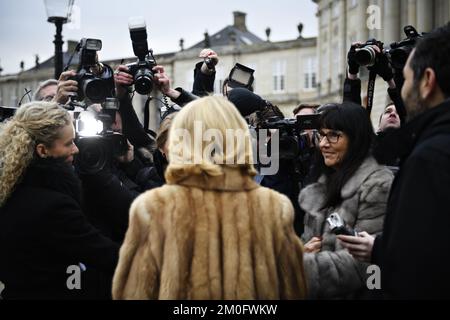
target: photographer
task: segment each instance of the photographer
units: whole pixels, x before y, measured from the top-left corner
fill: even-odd
[[[204,61],[197,63],[194,70],[194,81],[192,94],[201,97],[212,94],[214,91],[214,84],[216,72],[215,67],[219,61],[218,56],[216,52],[210,49],[204,49],[200,52],[199,57],[204,59]]]
[[[387,82],[388,86],[387,91],[397,110],[401,123],[405,123],[406,111],[400,95],[400,90],[394,80],[394,75],[387,56],[377,45],[370,46],[375,50],[377,56],[375,64],[367,68],[370,71],[375,71],[377,75],[383,78],[383,80]],[[362,105],[361,96],[361,81],[358,77],[360,66],[356,58],[357,49],[359,49],[365,45],[360,42],[352,44],[347,56],[348,65],[347,76],[345,80],[343,96],[344,96],[344,101],[350,101],[357,104]]]
[[[371,45],[370,47],[376,55],[375,65],[368,67],[368,71],[374,71],[388,83],[388,93],[393,102],[387,105],[380,119],[378,132],[374,141],[373,154],[379,163],[391,167],[395,173],[398,168],[398,158],[395,153],[397,146],[391,141],[390,134],[394,129],[398,129],[405,121],[406,115],[406,111],[397,86],[394,80],[394,75],[387,56],[378,45]],[[361,105],[361,81],[358,77],[360,66],[360,61],[356,58],[357,51],[364,47],[363,43],[353,43],[348,53],[348,71],[344,86],[344,101],[351,101]]]
[[[366,258],[370,256],[372,262],[380,265],[383,295],[387,298],[406,299],[437,299],[450,298],[449,288],[448,265],[450,258],[450,239],[448,231],[450,220],[448,213],[448,196],[450,192],[450,178],[448,171],[450,164],[449,146],[450,142],[450,65],[447,60],[450,55],[450,23],[424,36],[419,42],[411,54],[404,69],[405,81],[402,91],[402,96],[408,112],[408,122],[398,133],[396,137],[403,144],[398,150],[402,165],[391,190],[382,237],[346,238],[342,239],[352,254]]]

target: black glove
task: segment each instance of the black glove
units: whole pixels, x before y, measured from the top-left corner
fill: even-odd
[[[386,55],[384,54],[379,54],[377,60],[376,64],[374,66],[367,68],[371,71],[374,71],[387,82],[393,79],[393,72],[391,67],[390,66],[389,61]]]
[[[356,62],[355,58],[356,52],[357,47],[358,49],[358,45],[352,45],[349,51],[347,56],[348,64],[349,70],[348,68],[349,73],[353,75],[357,75],[359,72],[360,65]]]

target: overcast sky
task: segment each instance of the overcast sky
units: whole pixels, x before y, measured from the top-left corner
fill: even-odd
[[[128,29],[128,18],[132,16],[145,16],[147,26],[149,47],[153,48],[155,54],[178,51],[180,38],[184,38],[185,49],[203,39],[203,33],[207,30],[210,35],[233,23],[232,11],[242,11],[247,13],[247,28],[264,40],[265,30],[268,26],[272,30],[270,38],[273,41],[292,39],[298,36],[297,26],[300,21],[304,24],[303,37],[317,36],[316,4],[309,0],[222,0],[218,1],[176,0],[75,0],[74,24],[63,26],[63,39],[79,40],[83,37],[98,38],[103,41],[103,48],[100,54],[100,59],[110,59],[133,56]],[[24,60],[26,69],[33,67],[35,54],[39,54],[41,63],[53,55],[55,26],[47,22],[44,0],[0,0],[0,65],[4,69],[2,75],[19,72],[20,61]]]

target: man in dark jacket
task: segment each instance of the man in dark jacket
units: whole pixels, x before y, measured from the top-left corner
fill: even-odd
[[[450,24],[425,36],[412,53],[404,69],[405,82],[402,91],[402,96],[408,112],[408,123],[400,130],[397,142],[401,160],[400,170],[392,186],[382,237],[374,238],[366,234],[361,234],[361,238],[344,239],[345,245],[354,256],[364,257],[371,253],[371,262],[381,266],[381,278],[383,295],[387,298],[437,299],[450,298],[450,280],[448,269],[450,262],[450,212],[449,207],[450,179],[450,64],[447,60],[450,55]]]
[[[450,279],[448,271],[450,260],[450,215],[448,198],[450,194],[450,96],[450,65],[448,59],[450,55],[450,23],[426,36],[417,46],[411,55],[404,70],[405,81],[402,91],[402,97],[407,108],[409,122],[404,133],[407,140],[399,145],[404,146],[400,171],[393,185],[387,212],[381,247],[382,289],[387,297],[400,298],[450,298]]]

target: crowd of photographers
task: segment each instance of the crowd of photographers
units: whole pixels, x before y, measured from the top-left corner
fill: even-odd
[[[114,298],[276,298],[343,299],[390,298],[449,298],[447,268],[450,258],[450,220],[447,198],[450,193],[450,65],[450,24],[422,36],[410,26],[404,28],[407,38],[386,50],[383,43],[374,39],[350,45],[342,103],[300,104],[287,120],[278,107],[253,92],[253,70],[237,63],[222,87],[224,97],[233,104],[250,129],[267,129],[272,133],[263,144],[270,145],[272,139],[279,139],[279,151],[270,155],[280,161],[276,174],[264,174],[264,168],[272,165],[258,159],[253,183],[285,195],[273,201],[281,203],[288,197],[289,209],[275,209],[273,219],[258,220],[259,225],[274,224],[273,239],[278,239],[278,214],[292,211],[291,225],[297,236],[287,231],[281,237],[297,255],[277,253],[281,267],[267,271],[278,275],[259,288],[258,266],[250,262],[241,268],[252,268],[255,274],[254,292],[228,293],[225,283],[220,294],[211,291],[207,294],[177,291],[172,295],[167,273],[159,274],[158,260],[172,256],[152,257],[148,252],[161,250],[159,241],[142,246],[138,230],[148,226],[153,238],[160,224],[131,220],[130,211],[136,217],[142,214],[145,196],[157,205],[189,201],[181,188],[181,198],[145,193],[149,190],[165,190],[166,180],[181,182],[166,172],[187,173],[188,168],[176,172],[169,146],[171,125],[189,122],[189,113],[202,119],[201,105],[218,105],[208,98],[213,92],[218,54],[209,48],[199,53],[200,62],[195,65],[193,91],[172,87],[170,78],[148,50],[145,28],[130,24],[130,32],[137,63],[118,66],[115,71],[98,61],[99,40],[83,38],[78,47],[80,61],[78,69],[64,71],[58,80],[46,80],[36,90],[32,102],[19,108],[14,116],[5,120],[0,131],[0,185],[0,296],[6,299],[84,298],[109,299],[114,292]],[[149,95],[155,87],[164,98],[160,126],[156,133],[148,129],[148,118],[141,124],[132,105],[133,89],[139,94]],[[380,116],[378,129],[374,132],[370,119],[373,97],[373,84],[377,75],[384,79],[390,100]],[[82,269],[82,289],[70,290],[67,286],[67,268],[72,264]],[[360,69],[367,68],[370,74],[367,106],[362,107]],[[372,263],[380,267],[381,282],[374,291],[368,287],[368,268]],[[246,212],[268,209],[249,200],[241,207]],[[251,237],[256,248],[266,239],[260,234]],[[263,259],[268,266],[278,263],[270,253]],[[93,126],[101,126],[93,135],[85,133]],[[224,239],[217,248],[229,251]],[[232,115],[223,115],[223,122],[231,121]],[[178,274],[173,282],[194,281],[181,279]],[[230,267],[223,260],[223,274]],[[263,225],[249,227],[267,231]],[[275,290],[265,295],[266,286]],[[213,211],[205,199],[203,206]],[[253,167],[249,167],[247,175],[252,176]],[[218,102],[226,111],[229,105]]]

